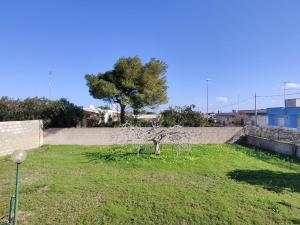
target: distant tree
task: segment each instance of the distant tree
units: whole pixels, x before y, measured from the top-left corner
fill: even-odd
[[[47,106],[50,101],[44,98],[28,98],[24,100],[23,101],[18,99],[16,100],[12,99],[8,97],[2,97],[0,100],[0,121],[24,120],[30,120],[40,118],[42,118],[42,115]]]
[[[19,99],[15,100],[7,97],[2,97],[0,100],[0,121],[12,121],[29,120],[40,119],[44,121],[44,128],[53,127],[74,127],[82,120],[83,116],[83,112],[82,108],[75,105],[64,99],[54,101],[44,98],[28,98],[24,100]]]
[[[175,108],[171,107],[170,108],[161,112],[161,120],[162,126],[167,127],[172,127],[176,125],[178,125],[186,127],[194,127],[209,126],[211,125],[209,121],[204,117],[202,113],[195,111],[195,105],[191,105],[189,106],[185,106],[181,107],[179,106],[173,107]]]
[[[19,106],[19,102],[15,101],[14,101],[8,97],[4,96],[5,97],[1,97],[0,102],[0,121],[4,121],[15,120],[13,119],[17,116],[15,115],[18,110]]]
[[[131,106],[134,109],[140,109],[146,106],[156,106],[160,104],[167,103],[167,90],[165,74],[168,66],[163,62],[156,59],[151,59],[147,64],[142,64],[140,58],[136,57],[128,57],[126,58],[120,58],[114,66],[112,70],[102,73],[96,75],[88,74],[85,76],[90,93],[94,98],[101,99],[108,102],[119,104],[121,109],[121,123],[125,124],[125,110],[127,106]]]
[[[64,127],[75,127],[82,119],[83,115],[83,111],[81,107],[79,107],[63,98],[56,101],[51,102],[43,113],[42,119],[44,119],[44,125],[47,127],[63,128]]]

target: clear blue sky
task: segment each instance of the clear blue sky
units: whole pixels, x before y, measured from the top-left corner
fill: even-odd
[[[48,83],[48,71],[53,70],[52,87],[52,98],[64,97],[77,104],[85,106],[91,104],[100,105],[101,101],[90,98],[84,79],[84,74],[102,72],[111,69],[116,60],[122,56],[140,56],[144,62],[153,57],[161,59],[169,65],[167,76],[169,89],[169,105],[180,105],[195,104],[203,111],[206,105],[205,79],[210,77],[210,109],[217,110],[224,105],[236,103],[239,95],[241,100],[251,97],[256,92],[261,95],[283,94],[282,86],[284,81],[292,82],[293,89],[287,93],[300,92],[300,26],[300,0],[292,0],[179,0],[112,0],[108,1],[64,0],[23,1],[1,0],[0,7],[0,96],[9,96],[15,98],[24,98],[30,96],[49,96]],[[259,107],[282,106],[282,97],[259,99]],[[240,104],[240,108],[250,108],[254,105],[250,100]],[[224,112],[238,106],[223,108]]]

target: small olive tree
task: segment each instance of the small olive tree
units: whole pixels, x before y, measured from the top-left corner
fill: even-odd
[[[145,128],[132,126],[127,123],[127,124],[122,125],[123,130],[122,131],[122,136],[126,137],[127,143],[129,143],[132,141],[137,141],[142,144],[143,143],[152,142],[154,146],[154,153],[158,156],[161,152],[161,144],[163,140],[166,140],[168,143],[176,145],[176,151],[178,156],[181,148],[186,147],[189,151],[191,150],[190,145],[190,136],[186,129],[185,129],[180,126],[175,126],[168,128],[164,128],[154,125],[150,128]],[[138,148],[138,154],[141,148]]]

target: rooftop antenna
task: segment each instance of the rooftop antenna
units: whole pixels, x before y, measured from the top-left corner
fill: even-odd
[[[49,94],[49,98],[51,98],[52,90],[52,72],[50,69],[49,73],[48,78]]]

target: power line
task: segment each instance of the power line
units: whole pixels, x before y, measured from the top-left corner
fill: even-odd
[[[281,97],[295,95],[300,95],[300,92],[296,93],[294,93],[284,94],[270,95],[261,96],[257,96],[258,98],[262,98],[275,97]]]
[[[249,102],[249,100],[255,99],[253,98],[255,97],[251,97],[246,99],[240,100],[239,100],[236,102],[231,104],[220,106],[222,107],[218,107],[218,109],[220,109],[232,107],[239,105],[242,103]]]
[[[246,99],[240,100],[238,100],[238,101],[231,104],[223,105],[217,108],[221,109],[226,108],[237,106],[238,106],[242,103],[249,102],[250,100],[254,100],[255,98],[255,96],[251,97],[250,97]],[[257,95],[256,98],[267,98],[278,97],[289,96],[296,95],[300,95],[300,92],[296,92],[296,93],[283,94],[269,95]]]

